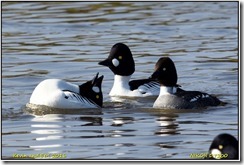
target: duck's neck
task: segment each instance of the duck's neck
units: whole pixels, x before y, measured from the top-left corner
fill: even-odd
[[[128,76],[124,76],[116,75],[114,77],[114,87],[122,88],[129,89],[129,83],[131,76],[132,75]]]
[[[162,86],[160,86],[160,87],[160,94],[158,95],[168,95],[176,93],[177,89],[177,87]]]
[[[114,78],[114,83],[112,88],[109,94],[111,96],[123,95],[129,92],[130,90],[129,83],[131,76],[125,76],[115,75]]]

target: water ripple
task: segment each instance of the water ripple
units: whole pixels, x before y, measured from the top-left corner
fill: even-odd
[[[238,137],[238,61],[238,2],[2,2],[2,153],[3,159],[13,159],[14,154],[20,154],[33,155],[29,159],[42,159],[51,157],[37,157],[39,153],[46,154],[57,153],[64,154],[69,159],[190,159],[189,155],[194,152],[205,153],[208,149],[211,141],[217,134],[226,132]],[[185,90],[198,90],[217,95],[221,100],[226,101],[228,105],[200,110],[177,111],[161,110],[151,108],[155,98],[142,99],[110,98],[108,94],[113,82],[113,74],[106,68],[96,64],[107,57],[112,46],[118,42],[123,42],[129,45],[133,54],[136,65],[136,72],[132,75],[133,79],[149,77],[153,71],[156,61],[163,56],[170,56],[175,62],[178,74],[178,82]],[[26,105],[35,86],[41,81],[48,78],[59,78],[77,84],[84,82],[90,79],[98,71],[105,76],[103,83],[104,99],[104,108],[100,110],[81,110],[51,109],[47,107]]]

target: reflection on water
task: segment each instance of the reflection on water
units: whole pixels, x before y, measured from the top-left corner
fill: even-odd
[[[66,159],[190,159],[189,154],[194,153],[205,153],[208,149],[212,139],[219,133],[229,133],[238,138],[238,53],[238,2],[2,2],[2,158],[7,159],[14,159],[13,154],[37,154],[29,159],[54,159],[49,154],[58,153]],[[178,74],[178,82],[185,90],[198,90],[217,95],[223,101],[229,103],[224,106],[213,107],[197,111],[193,110],[172,111],[155,109],[151,108],[156,98],[110,98],[108,94],[113,84],[113,74],[106,68],[98,65],[97,63],[108,56],[111,46],[118,42],[128,44],[132,52],[136,65],[136,70],[131,79],[148,78],[154,69],[155,62],[162,56],[170,56],[175,63]],[[27,104],[32,92],[38,83],[47,78],[60,78],[76,84],[80,84],[90,79],[98,71],[105,77],[102,85],[104,96],[104,107],[100,109],[83,109],[77,110],[55,109]]]
[[[40,116],[48,114],[84,114],[90,114],[88,115],[95,114],[102,114],[102,110],[100,109],[95,108],[87,109],[66,109],[54,108],[42,105],[36,105],[28,103],[21,109],[26,113],[27,113],[35,115]]]
[[[125,124],[129,124],[134,122],[134,118],[132,117],[118,117],[113,119],[113,123],[112,126],[123,126]]]
[[[82,125],[80,126],[102,126],[102,118],[100,117],[88,117],[90,116],[86,117],[87,116],[83,117],[79,117],[79,119],[83,121],[90,122]]]
[[[174,115],[170,115],[168,116],[160,116],[157,120],[156,122],[159,124],[159,128],[160,129],[156,130],[155,135],[162,136],[166,136],[170,135],[179,134],[179,132],[178,127],[179,127],[177,122],[176,119],[177,115],[173,116]]]

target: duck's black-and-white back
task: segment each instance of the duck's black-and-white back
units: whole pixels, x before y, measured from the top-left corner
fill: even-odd
[[[111,49],[110,54],[106,60],[99,62],[99,65],[103,65],[109,67],[110,69],[114,74],[114,83],[112,88],[109,94],[111,96],[121,96],[136,97],[153,96],[157,96],[159,92],[159,84],[158,82],[154,80],[146,79],[136,80],[130,81],[131,77],[135,70],[135,65],[133,57],[131,52],[128,46],[122,43],[116,43]]]
[[[38,84],[36,88],[34,90],[30,98],[30,103],[32,104],[39,105],[43,105],[55,108],[69,109],[86,108],[93,108],[102,107],[103,101],[103,96],[101,88],[101,84],[104,76],[98,77],[98,73],[93,79],[81,85],[77,85],[58,79],[49,79],[45,80]]]
[[[156,108],[178,109],[186,109],[199,108],[209,106],[216,106],[220,104],[221,102],[219,99],[214,96],[210,95],[209,94],[197,91],[186,91],[180,88],[177,84],[177,72],[173,61],[168,57],[163,57],[158,60],[158,61],[155,66],[155,70],[151,77],[153,79],[154,79],[158,80],[161,86],[160,87],[160,93],[157,99],[154,104],[155,109]]]

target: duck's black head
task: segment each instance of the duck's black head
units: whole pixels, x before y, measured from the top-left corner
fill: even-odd
[[[91,100],[95,103],[100,107],[102,107],[103,103],[103,97],[102,90],[101,86],[102,82],[104,76],[103,75],[99,77],[98,76],[99,73],[97,73],[95,77],[92,80],[88,81],[85,83],[79,86],[80,91],[80,95],[84,96],[85,97],[90,100]]]
[[[159,81],[159,83],[163,86],[178,86],[176,85],[177,81],[177,72],[173,61],[168,57],[163,57],[159,59],[156,64],[155,67],[154,73],[152,74],[150,78]]]
[[[133,74],[135,70],[135,65],[134,60],[132,56],[132,54],[128,46],[122,43],[116,43],[111,49],[108,58],[98,63],[99,65],[103,65],[109,67],[110,69],[115,75],[128,76]]]
[[[209,158],[212,159],[238,159],[238,142],[236,138],[229,134],[223,133],[225,134],[221,134],[215,137],[210,146],[209,151]]]

